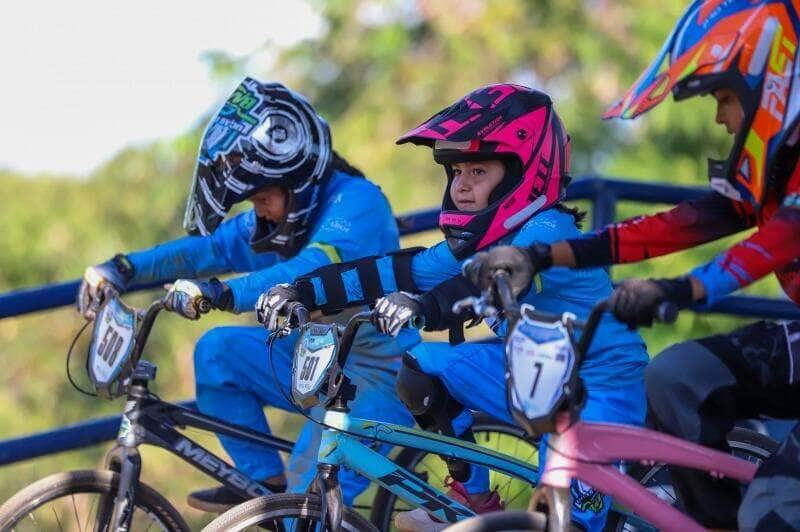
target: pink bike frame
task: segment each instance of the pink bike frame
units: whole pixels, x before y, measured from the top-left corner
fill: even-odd
[[[539,485],[550,488],[551,510],[571,509],[569,486],[573,479],[578,479],[613,498],[659,529],[686,532],[704,530],[699,524],[665,502],[610,464],[624,460],[646,463],[666,463],[705,471],[715,476],[732,478],[744,482],[752,481],[757,465],[730,455],[651,430],[620,424],[578,422],[569,427],[566,415],[560,415],[557,425],[557,432],[550,435],[548,456]],[[566,527],[571,522],[567,514],[562,522]]]

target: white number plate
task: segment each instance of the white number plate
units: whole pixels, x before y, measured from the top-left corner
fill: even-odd
[[[90,373],[90,377],[96,386],[104,386],[110,384],[119,374],[123,366],[128,360],[133,350],[134,342],[136,316],[133,310],[125,306],[116,298],[110,298],[98,313],[94,327],[92,342],[89,348],[88,366]]]
[[[310,401],[323,383],[327,371],[333,362],[338,352],[338,343],[333,326],[317,324],[312,324],[304,330],[296,346],[292,372],[293,380],[293,393],[295,400],[305,407],[314,401]]]
[[[523,309],[522,316],[511,332],[506,348],[507,377],[511,377],[511,398],[514,408],[523,412],[527,418],[534,419],[547,415],[563,395],[563,388],[569,379],[575,362],[575,356],[567,330],[561,322],[551,323],[533,320],[527,317]]]

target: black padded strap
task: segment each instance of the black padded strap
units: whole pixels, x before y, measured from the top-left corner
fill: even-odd
[[[424,247],[416,247],[399,250],[391,253],[393,271],[398,290],[417,294],[420,292],[413,278],[411,266],[413,257],[421,251],[425,249]]]
[[[355,262],[355,267],[362,289],[363,299],[366,304],[371,304],[384,295],[384,291],[382,285],[376,261],[377,257],[366,257]]]
[[[318,273],[325,291],[326,297],[326,303],[320,307],[324,315],[339,313],[346,306],[347,300],[346,290],[338,268],[321,268]]]
[[[306,277],[301,277],[295,281],[294,286],[297,290],[299,294],[299,302],[310,311],[317,310],[315,290],[310,278]]]
[[[301,301],[308,310],[321,310],[325,315],[339,312],[348,306],[346,291],[340,272],[341,265],[335,263],[320,267],[296,279],[295,286],[300,294]],[[312,278],[319,278],[325,293],[326,303],[320,306],[316,305],[316,298],[314,286],[312,282]]]

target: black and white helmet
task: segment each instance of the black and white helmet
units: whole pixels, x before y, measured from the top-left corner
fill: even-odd
[[[277,224],[258,217],[250,243],[256,252],[274,251],[284,256],[292,256],[306,243],[309,222],[316,213],[323,188],[331,173],[333,158],[330,133],[327,123],[320,117],[303,96],[278,83],[262,83],[248,76],[238,87],[212,119],[203,135],[184,220],[184,229],[192,235],[212,233],[234,205],[246,199],[268,185],[279,185],[288,192],[288,214],[284,221]]]

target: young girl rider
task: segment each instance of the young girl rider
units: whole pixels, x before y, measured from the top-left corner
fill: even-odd
[[[198,300],[206,297],[215,309],[238,313],[252,310],[258,296],[271,286],[291,280],[320,266],[395,251],[399,246],[399,233],[389,205],[381,190],[332,150],[328,126],[302,96],[279,84],[245,79],[212,120],[203,137],[184,224],[190,235],[145,250],[128,253],[87,269],[79,294],[78,308],[88,318],[93,318],[105,285],[123,292],[130,284],[184,278],[175,282],[167,294],[167,308],[191,319],[199,319]],[[270,432],[262,409],[266,405],[294,411],[275,383],[266,350],[267,333],[261,326],[215,327],[198,340],[194,354],[197,402],[200,411],[261,432]],[[410,425],[414,422],[393,389],[403,350],[420,339],[415,331],[398,340],[377,334],[373,327],[362,328],[355,343],[349,369],[361,392],[352,409],[360,416]],[[305,423],[292,454],[287,476],[277,451],[220,436],[223,445],[241,471],[277,490],[303,491],[314,476],[320,429],[315,423]],[[242,501],[228,489],[221,487],[191,493],[188,504],[203,510],[219,512]],[[295,336],[275,342],[271,359],[284,392],[288,393]],[[367,480],[344,471],[341,477],[344,496],[349,505],[366,486]],[[231,207],[247,199],[254,208],[221,223]],[[232,272],[245,272],[249,274],[225,280],[192,280]]]
[[[452,323],[451,304],[472,291],[460,275],[462,263],[477,252],[505,242],[524,246],[541,239],[547,242],[580,235],[577,225],[580,216],[560,204],[569,176],[569,138],[547,95],[524,86],[501,84],[478,88],[398,140],[432,147],[434,160],[443,166],[448,180],[439,222],[446,241],[417,253],[401,267],[389,257],[377,258],[369,263],[341,264],[298,280],[293,286],[274,287],[258,301],[259,320],[274,328],[285,302],[295,299],[314,309],[323,301],[330,306],[377,302],[377,329],[396,336],[413,316],[422,316],[428,329],[442,328]],[[502,341],[487,343],[464,343],[456,346],[428,341],[413,348],[405,359],[397,382],[398,393],[423,427],[469,436],[469,409],[480,410],[512,423],[506,402]],[[642,424],[645,416],[643,370],[649,357],[639,336],[609,316],[604,319],[581,372],[589,394],[582,416],[590,420]],[[611,295],[611,283],[603,268],[580,271],[556,269],[543,273],[522,300],[551,313],[569,311],[585,319],[595,302]],[[475,468],[463,475],[465,483],[452,482],[450,492],[479,512],[500,508],[496,493],[489,493],[487,471]],[[598,530],[603,526],[610,501],[578,484],[573,487],[576,520],[587,529]],[[406,530],[423,530],[443,528],[420,510],[397,515],[396,526]],[[506,329],[500,324],[494,331],[502,338]],[[540,450],[540,465],[545,457],[545,445]],[[330,270],[338,272],[333,282]]]
[[[680,19],[656,60],[606,116],[632,119],[663,101],[671,90],[677,100],[710,92],[717,102],[716,121],[734,136],[734,145],[726,161],[710,161],[709,176],[714,191],[662,213],[617,223],[591,237],[523,249],[537,271],[552,265],[585,267],[637,261],[685,249],[754,227],[758,230],[714,259],[675,279],[627,280],[615,292],[612,302],[616,316],[632,325],[650,324],[660,302],[713,304],[726,295],[774,271],[788,297],[800,304],[800,102],[797,73],[800,26],[800,3],[792,1],[752,1],[694,2]],[[672,346],[656,357],[646,372],[648,402],[654,422],[665,432],[712,447],[727,449],[726,435],[737,419],[762,415],[793,419],[800,417],[800,321],[760,321],[733,331]],[[739,483],[673,467],[672,480],[682,504],[704,527],[749,530],[800,530],[800,425],[796,425],[775,454],[761,465],[742,502]],[[484,264],[490,268],[493,258],[489,252]]]

